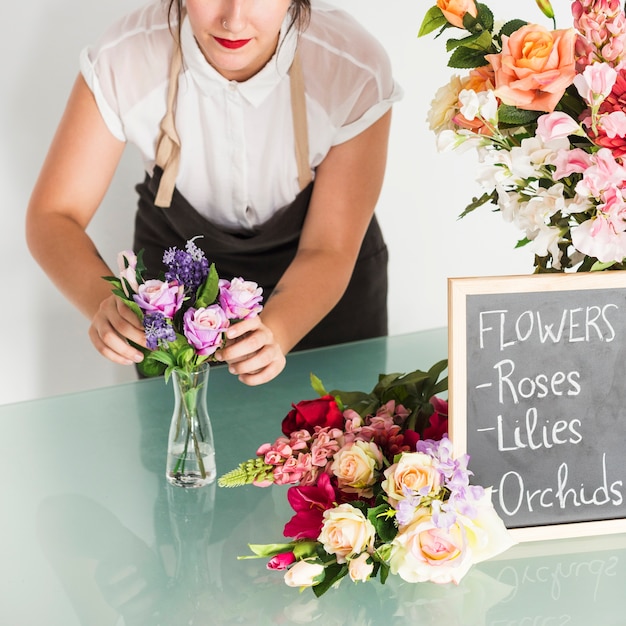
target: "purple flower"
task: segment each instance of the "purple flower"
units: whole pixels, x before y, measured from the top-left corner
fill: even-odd
[[[184,286],[185,293],[190,294],[194,293],[207,277],[209,272],[209,264],[202,250],[196,246],[192,239],[187,242],[185,251],[179,249],[175,247],[168,249],[163,256],[163,262],[168,268],[165,274],[165,278],[169,281],[175,281]]]
[[[205,308],[191,308],[186,311],[183,317],[183,332],[189,343],[196,349],[196,353],[200,355],[211,355],[218,349],[222,342],[224,331],[229,327],[229,322],[224,312],[219,305],[212,305]]]
[[[219,302],[229,319],[237,319],[242,320],[256,316],[262,309],[262,289],[254,282],[250,281],[246,281],[242,278],[233,278],[232,281],[221,279],[219,281]]]
[[[144,312],[160,312],[166,317],[171,319],[180,308],[184,299],[183,287],[175,283],[168,283],[158,280],[149,280],[139,286],[138,293],[133,295],[133,299]]]
[[[166,317],[160,312],[150,312],[145,314],[143,321],[144,331],[145,329],[147,347],[151,350],[155,350],[159,347],[167,348],[167,344],[176,340],[176,333]]]

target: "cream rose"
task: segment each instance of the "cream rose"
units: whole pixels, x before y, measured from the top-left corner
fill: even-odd
[[[382,452],[374,442],[357,441],[340,449],[335,455],[331,468],[332,473],[337,477],[339,488],[348,493],[355,493],[362,497],[369,497],[373,495],[372,486],[376,483],[377,473],[382,467],[383,461]]]
[[[324,521],[318,540],[327,552],[336,556],[338,563],[344,563],[348,558],[366,551],[372,551],[375,537],[375,528],[360,510],[349,504],[343,504],[323,512]]]
[[[348,567],[349,576],[353,582],[366,582],[372,574],[374,567],[373,563],[368,562],[369,554],[367,553],[362,553],[357,558],[349,560]]]
[[[389,504],[396,509],[400,501],[406,499],[407,489],[411,495],[417,493],[421,495],[436,494],[441,487],[442,477],[435,465],[432,457],[427,454],[417,452],[403,454],[398,462],[386,469],[384,473],[385,479],[382,483],[382,488],[388,496]]]
[[[287,585],[291,587],[311,587],[318,583],[323,579],[324,567],[322,564],[310,562],[305,560],[297,561],[285,574],[284,580]]]
[[[490,489],[485,489],[482,497],[473,504],[477,514],[472,518],[457,514],[456,520],[448,529],[436,527],[428,509],[419,509],[411,523],[400,529],[392,543],[390,559],[390,570],[408,582],[421,582],[430,581],[438,583],[459,582],[474,564],[493,557],[510,548],[515,543],[492,505]]]

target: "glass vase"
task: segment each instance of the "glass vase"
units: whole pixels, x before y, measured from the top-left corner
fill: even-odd
[[[216,475],[215,456],[212,429],[207,407],[207,390],[210,365],[206,363],[191,371],[174,370],[171,377],[174,389],[175,404],[170,426],[167,455],[166,476],[168,481],[175,486],[187,488],[202,487],[215,481]]]

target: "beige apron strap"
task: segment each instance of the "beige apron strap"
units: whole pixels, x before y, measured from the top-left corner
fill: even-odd
[[[160,124],[161,131],[156,152],[156,163],[163,171],[155,202],[156,206],[166,208],[170,206],[174,190],[180,162],[180,140],[176,130],[174,121],[175,105],[178,88],[178,79],[182,64],[182,53],[180,45],[176,45],[171,64],[168,88],[166,113]]]
[[[312,178],[309,162],[308,128],[306,106],[304,81],[300,58],[298,49],[296,49],[295,55],[289,71],[291,91],[291,100],[295,142],[295,148],[299,183],[301,191],[311,182]]]
[[[180,46],[176,46],[170,69],[166,113],[160,125],[161,132],[158,142],[155,162],[163,171],[154,204],[158,207],[166,208],[170,206],[176,182],[180,160],[180,140],[176,130],[174,121],[175,105],[178,87],[178,78],[182,65],[182,54]],[[290,78],[291,100],[299,185],[302,191],[312,180],[309,162],[308,129],[306,109],[304,82],[298,50],[297,49],[289,72]]]

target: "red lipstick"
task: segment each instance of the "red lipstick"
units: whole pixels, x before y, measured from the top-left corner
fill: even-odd
[[[214,37],[217,42],[222,46],[228,49],[237,49],[242,47],[246,45],[250,40],[250,39],[233,40],[220,38],[218,37]]]

